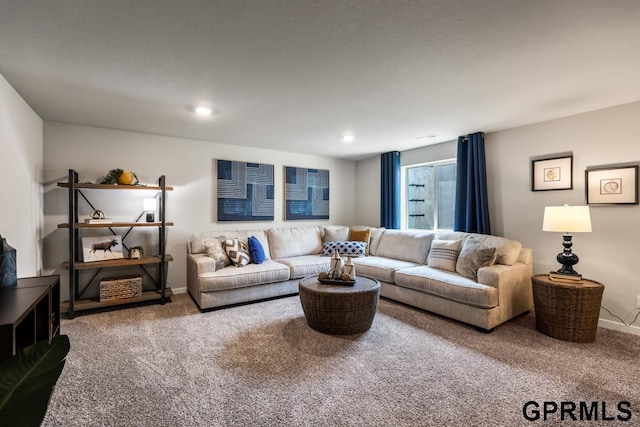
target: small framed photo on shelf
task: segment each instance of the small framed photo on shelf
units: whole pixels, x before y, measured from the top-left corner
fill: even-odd
[[[587,168],[585,172],[585,182],[586,200],[588,205],[609,204],[638,204],[638,165],[616,166],[600,166]]]
[[[111,236],[82,237],[82,246],[83,262],[105,261],[106,260],[124,258],[121,235],[113,235]]]
[[[573,188],[573,155],[571,154],[556,155],[557,156],[534,159],[531,162],[531,191],[565,190]]]

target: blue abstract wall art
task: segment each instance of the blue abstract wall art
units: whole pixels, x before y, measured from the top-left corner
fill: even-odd
[[[285,166],[285,220],[329,219],[329,170],[301,168],[291,167]]]
[[[272,221],[274,217],[274,166],[267,164],[219,160],[217,160],[217,201],[218,221]]]

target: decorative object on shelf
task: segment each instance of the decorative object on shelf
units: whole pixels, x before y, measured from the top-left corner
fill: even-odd
[[[121,169],[111,169],[106,175],[99,178],[96,183],[100,184],[123,185],[138,185],[139,181],[136,174],[130,171],[124,171]]]
[[[217,221],[273,221],[274,217],[274,166],[267,164],[242,162],[222,160],[217,160]]]
[[[5,238],[0,235],[0,286],[13,286],[18,284],[17,276],[17,251],[7,243]]]
[[[112,223],[112,219],[106,217],[105,213],[101,210],[93,210],[90,214],[90,218],[86,219],[85,218],[85,223],[90,224],[108,224]]]
[[[285,220],[329,219],[329,170],[300,168],[285,166]]]
[[[100,302],[115,301],[140,297],[142,294],[142,276],[134,276],[132,277],[102,279],[100,282]]]
[[[564,248],[563,252],[557,255],[556,259],[563,267],[555,272],[550,272],[554,275],[559,275],[573,277],[581,280],[581,275],[572,268],[579,260],[578,256],[572,253],[572,232],[591,232],[592,228],[591,224],[589,206],[573,206],[565,205],[563,206],[549,206],[545,207],[543,222],[543,231],[554,232],[563,232],[563,244]]]
[[[129,259],[139,259],[143,257],[144,255],[144,250],[142,246],[136,246],[129,248]]]
[[[639,166],[635,164],[629,165],[616,165],[588,167],[585,171],[586,201],[588,205],[609,204],[638,204],[638,170]]]
[[[83,262],[87,262],[102,261],[106,260],[124,258],[122,244],[122,240],[120,235],[115,235],[111,236],[82,237],[82,244]]]
[[[572,169],[573,167],[573,153],[561,153],[531,160],[531,191],[538,191],[573,189]]]
[[[157,203],[155,198],[144,198],[143,201],[143,211],[146,212],[146,222],[154,222],[155,220],[155,213],[157,209]]]
[[[94,210],[90,213],[90,217],[93,219],[105,219],[106,216],[102,210]]]

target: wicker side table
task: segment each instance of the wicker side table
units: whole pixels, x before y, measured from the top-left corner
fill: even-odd
[[[550,280],[547,274],[533,276],[532,281],[536,323],[537,330],[546,335],[562,340],[581,343],[594,342],[596,338],[597,328],[604,285],[598,282],[586,279],[580,284],[565,283]]]
[[[313,329],[326,334],[342,335],[364,333],[371,327],[380,295],[380,284],[375,280],[358,276],[353,286],[330,285],[319,283],[316,276],[310,276],[299,281],[299,294],[301,303],[308,325]]]

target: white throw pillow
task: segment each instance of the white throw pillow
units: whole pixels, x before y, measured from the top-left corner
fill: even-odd
[[[428,266],[431,267],[451,271],[456,271],[456,264],[462,245],[462,240],[455,240],[451,241],[434,239],[429,250],[428,261]]]

